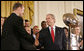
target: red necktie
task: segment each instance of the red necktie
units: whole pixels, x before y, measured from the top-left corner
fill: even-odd
[[[51,27],[51,34],[53,42],[54,44],[54,34],[53,27]]]

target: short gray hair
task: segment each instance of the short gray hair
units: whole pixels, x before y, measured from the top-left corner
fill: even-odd
[[[56,20],[55,19],[55,16],[52,14],[47,14],[47,16],[50,15],[52,19]]]

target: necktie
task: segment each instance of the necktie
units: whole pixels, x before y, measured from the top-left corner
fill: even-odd
[[[54,44],[54,34],[53,27],[51,27],[51,34],[53,42]]]

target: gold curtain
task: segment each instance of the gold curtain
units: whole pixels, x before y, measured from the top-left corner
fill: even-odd
[[[6,17],[10,16],[11,12],[12,14],[13,9],[12,9],[14,4],[18,2],[24,5],[25,11],[24,9],[24,14],[23,19],[25,19],[30,20],[30,24],[32,24],[32,18],[34,14],[34,1],[1,1],[1,17]]]

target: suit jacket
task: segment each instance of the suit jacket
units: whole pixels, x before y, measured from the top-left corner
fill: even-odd
[[[19,16],[18,16],[14,13],[12,13],[5,21],[3,25],[2,31],[1,44],[1,50],[19,50],[23,49],[26,50],[33,50],[34,49],[33,45],[34,41],[34,38],[30,35],[28,34],[24,28],[23,23],[23,19]],[[31,47],[30,48],[30,46],[31,46]]]
[[[39,41],[40,43],[39,47],[44,46],[44,49],[47,50],[66,50],[66,37],[63,29],[59,27],[56,26],[55,29],[55,42],[53,44],[52,38],[50,32],[49,27],[46,28],[40,31]]]

